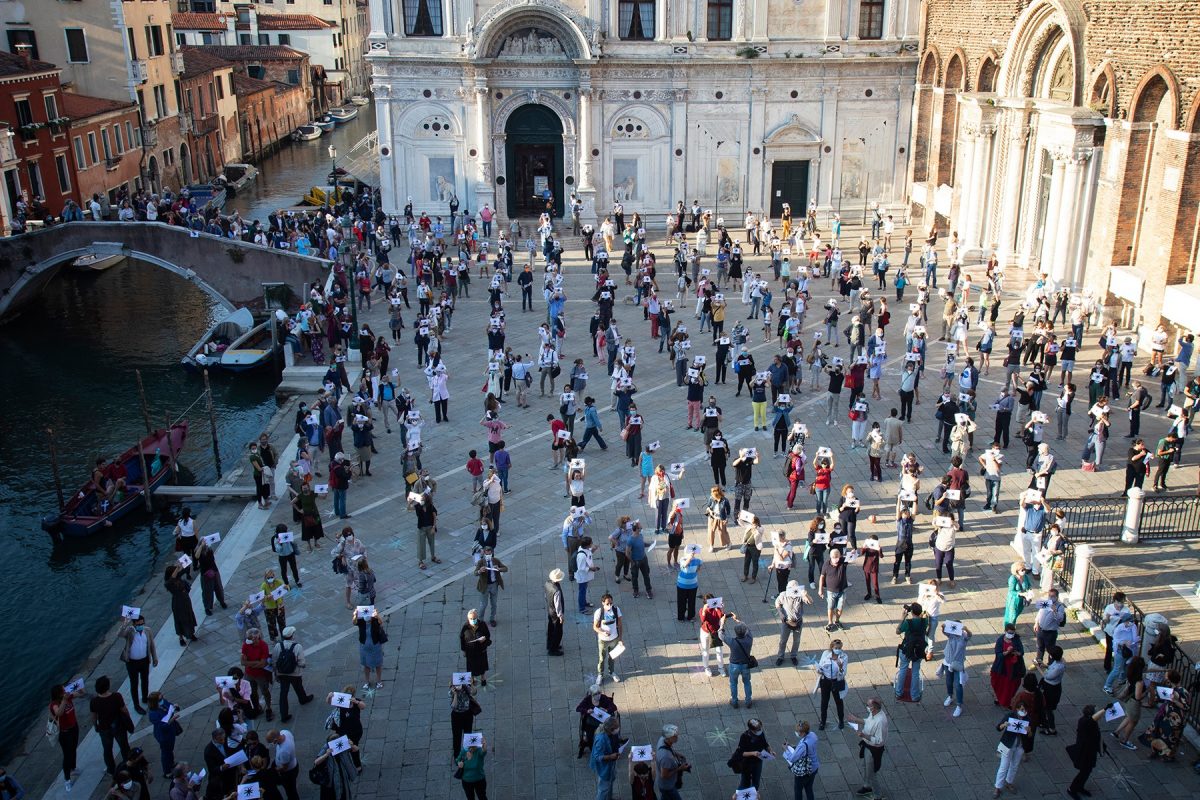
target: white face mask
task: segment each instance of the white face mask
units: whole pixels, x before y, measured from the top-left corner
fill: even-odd
[[[1004,633],[1005,639],[1010,640],[1014,638],[1015,634],[1013,633]]]
[[[126,782],[121,784],[121,788],[125,790],[130,790],[134,786],[133,782]]]
[[[1027,712],[1023,710],[1019,711],[1018,712],[1018,716],[1023,718],[1027,716]]]

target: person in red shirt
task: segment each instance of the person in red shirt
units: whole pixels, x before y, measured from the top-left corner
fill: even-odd
[[[699,615],[700,624],[699,643],[703,670],[709,671],[709,656],[711,650],[715,656],[716,666],[708,673],[712,676],[725,675],[726,671],[724,665],[722,648],[723,642],[719,635],[719,631],[724,615],[724,611],[720,606],[710,607],[708,602],[714,599],[713,594],[706,594],[703,598],[705,604]]]
[[[548,414],[546,419],[550,424],[551,438],[552,462],[551,469],[561,466],[563,460],[564,452],[562,445],[563,440],[558,436],[559,432],[566,429],[566,425],[560,418],[556,417],[552,414]]]
[[[245,672],[245,677],[251,684],[251,702],[257,711],[265,705],[266,720],[274,720],[271,704],[271,690],[272,674],[268,667],[270,655],[269,647],[262,637],[259,629],[253,627],[247,631],[247,636],[241,648],[241,664]],[[261,706],[259,698],[261,692],[263,699]]]
[[[482,487],[483,482],[482,475],[484,467],[483,463],[477,456],[477,450],[470,450],[468,460],[466,463],[466,470],[472,477],[473,492],[479,491]]]

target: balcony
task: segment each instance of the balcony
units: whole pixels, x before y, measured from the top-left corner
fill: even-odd
[[[218,130],[220,121],[218,115],[215,111],[204,114],[193,113],[189,115],[191,118],[190,122],[192,130],[192,134],[196,136],[203,136],[214,131]]]
[[[149,78],[149,65],[147,61],[143,60],[134,60],[131,65],[132,74],[134,82],[138,84],[143,84],[147,82]]]
[[[158,136],[156,128],[149,126],[143,126],[141,129],[143,147],[147,149],[152,149],[158,147]]]
[[[122,159],[121,154],[116,156],[106,157],[104,161],[106,171],[115,171],[119,166]]]
[[[176,75],[184,73],[185,67],[183,53],[179,51],[176,51],[170,54],[172,65],[172,69]]]

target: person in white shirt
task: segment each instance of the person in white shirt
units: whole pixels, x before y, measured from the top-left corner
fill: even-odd
[[[299,767],[294,736],[289,730],[269,730],[266,736],[266,741],[275,746],[273,766],[278,775],[288,800],[299,800],[299,793],[297,787]]]
[[[1102,611],[1102,627],[1105,633],[1106,649],[1104,660],[1104,668],[1106,672],[1111,670],[1113,662],[1113,646],[1112,633],[1122,616],[1127,610],[1125,605],[1126,597],[1124,592],[1118,591],[1113,594],[1112,601]]]
[[[575,580],[578,586],[578,609],[580,614],[586,614],[588,608],[593,605],[587,601],[587,589],[599,567],[594,565],[593,560],[594,545],[590,536],[583,536],[579,542],[579,548],[574,552],[573,572]]]
[[[847,691],[845,681],[848,664],[848,656],[842,648],[844,643],[839,639],[834,639],[820,657],[817,667],[821,700],[819,730],[824,730],[826,726],[828,705],[831,695],[834,700],[838,716],[838,730],[844,729],[845,712],[843,699]]]
[[[606,667],[613,682],[620,682],[620,678],[615,671],[615,662],[611,652],[622,644],[623,632],[622,613],[611,594],[606,593],[601,599],[601,606],[593,613],[593,629],[598,638],[597,684],[603,684]]]
[[[855,793],[861,796],[874,794],[875,775],[880,768],[887,735],[888,719],[882,707],[882,701],[877,697],[872,697],[867,702],[867,718],[861,718],[851,714],[846,714],[848,721],[859,726],[858,737],[866,749],[862,762],[863,786]]]

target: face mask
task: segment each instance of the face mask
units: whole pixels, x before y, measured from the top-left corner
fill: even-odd
[[[134,630],[139,633],[144,631],[144,625],[134,625]]]
[[[134,786],[133,782],[126,782],[121,784],[121,788],[125,790],[130,790]]]
[[[1018,716],[1023,718],[1027,716],[1027,712],[1023,710],[1019,711],[1018,712]]]
[[[841,649],[836,649],[836,648],[832,650],[833,655],[838,656],[840,656],[842,652]]]
[[[1010,640],[1014,638],[1015,634],[1013,633],[1004,633],[1005,639]]]
[[[468,618],[468,623],[472,626],[476,626],[478,621],[477,618]]]

